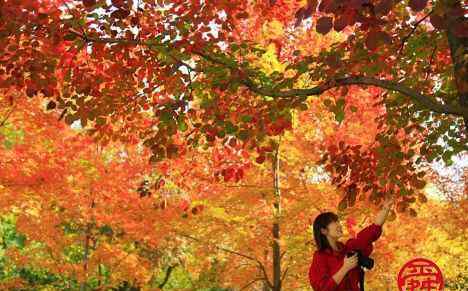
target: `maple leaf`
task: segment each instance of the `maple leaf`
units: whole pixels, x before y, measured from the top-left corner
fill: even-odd
[[[322,34],[327,34],[332,28],[333,26],[332,19],[333,21],[332,17],[329,17],[325,16],[320,18],[317,20],[317,27],[316,25],[317,32],[321,33]]]

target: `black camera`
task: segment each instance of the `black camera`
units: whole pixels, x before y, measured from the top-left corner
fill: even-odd
[[[356,252],[358,255],[358,264],[360,267],[364,267],[369,270],[373,268],[374,264],[374,260],[372,258],[362,255],[360,251],[358,250],[353,251],[347,252],[346,256],[349,257],[355,254]]]

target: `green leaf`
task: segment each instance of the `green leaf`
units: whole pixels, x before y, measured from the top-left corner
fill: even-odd
[[[64,40],[69,41],[74,41],[72,40],[76,39],[77,35],[72,33],[68,34],[63,37]]]
[[[100,125],[104,125],[106,121],[105,118],[101,117],[97,117],[96,120],[96,124]]]
[[[344,120],[345,116],[345,115],[344,111],[337,111],[339,112],[335,112],[335,119],[340,123]]]
[[[187,125],[184,120],[179,120],[178,125],[179,130],[183,132],[185,132],[187,129],[188,128]]]
[[[226,121],[225,124],[225,130],[227,134],[232,134],[236,132],[237,130],[237,126],[234,126],[230,121]]]
[[[246,123],[250,122],[252,120],[252,116],[248,115],[242,115],[241,118],[242,121]]]
[[[445,151],[442,155],[442,157],[445,163],[448,163],[451,159],[453,152],[451,151]]]
[[[217,132],[217,136],[220,138],[221,138],[225,137],[226,133],[224,130],[221,130]]]
[[[341,98],[337,100],[336,103],[336,107],[341,109],[344,108],[345,103],[345,99]]]
[[[169,123],[173,118],[172,114],[168,113],[170,112],[164,111],[163,111],[160,116],[160,120],[164,123]]]
[[[404,157],[404,156],[403,152],[397,151],[399,152],[395,152],[394,154],[395,158],[400,159],[398,160],[402,160]]]
[[[346,209],[348,205],[347,206],[347,201],[346,199],[342,199],[339,203],[338,206],[338,210],[341,211],[345,210]]]

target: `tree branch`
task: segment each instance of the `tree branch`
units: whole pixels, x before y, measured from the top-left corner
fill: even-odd
[[[283,251],[281,255],[280,256],[280,261],[284,255],[285,255],[287,251]]]
[[[14,109],[14,106],[13,106],[6,115],[0,123],[0,127],[3,127],[10,116]]]
[[[303,97],[319,95],[333,88],[352,85],[370,85],[397,92],[409,97],[414,101],[420,104],[430,111],[442,114],[450,114],[463,117],[468,118],[468,108],[460,108],[446,104],[442,104],[425,95],[418,92],[404,85],[403,83],[357,75],[348,77],[332,79],[326,81],[321,85],[315,87],[302,89],[293,89],[280,91],[257,86],[254,81],[247,77],[238,80],[253,92],[265,96],[288,98],[293,97]],[[86,36],[72,30],[70,31],[88,42],[105,43],[114,43],[134,45],[143,45],[151,47],[156,45],[154,42],[137,40],[109,38],[95,38]],[[191,52],[201,57],[210,62],[222,65],[232,70],[239,71],[237,66],[229,63],[197,50]],[[197,72],[197,70],[189,65],[179,60],[171,54],[167,54],[181,64]]]
[[[284,278],[285,278],[287,273],[289,269],[289,267],[287,267],[283,273],[281,277],[281,282],[283,282]]]
[[[258,281],[265,280],[262,278],[255,278],[247,284],[242,287],[239,291],[241,291],[245,289],[249,286]]]
[[[163,289],[163,288],[169,280],[171,274],[173,269],[176,267],[174,266],[169,266],[167,270],[166,271],[165,276],[163,282],[161,282],[158,286],[158,288]]]
[[[398,57],[401,54],[404,48],[406,42],[411,36],[415,31],[421,22],[423,21],[433,13],[433,11],[432,9],[429,13],[415,23],[414,26],[408,35],[407,35],[403,38],[398,52]]]
[[[215,248],[229,253],[237,255],[252,261],[256,262],[259,268],[262,272],[263,273],[265,282],[271,287],[269,288],[273,288],[273,286],[268,277],[266,270],[264,266],[258,259],[232,250],[214,245]],[[179,235],[190,239],[199,242],[204,242],[201,240],[186,234],[179,232],[175,232]]]
[[[468,116],[468,110],[466,110],[449,105],[441,104],[433,100],[429,97],[418,92],[408,87],[401,83],[369,77],[361,76],[352,76],[349,77],[334,79],[327,81],[323,84],[312,88],[300,89],[292,89],[284,91],[275,91],[264,88],[258,87],[248,81],[244,81],[245,85],[255,92],[262,95],[274,97],[293,97],[319,95],[333,88],[351,85],[371,85],[404,94],[431,111],[443,114],[452,114],[458,116]]]
[[[431,111],[442,114],[451,114],[467,118],[468,114],[468,110],[454,107],[450,105],[441,104],[427,96],[420,93],[404,85],[403,83],[357,75],[343,78],[331,79],[316,87],[303,89],[293,89],[282,91],[259,87],[248,77],[238,80],[252,91],[260,95],[275,97],[281,97],[285,98],[294,97],[305,97],[315,95],[319,95],[333,88],[351,85],[371,85],[404,94]],[[211,62],[225,66],[233,70],[239,70],[238,67],[218,59],[199,51],[195,51],[193,52]],[[431,14],[431,12],[418,22],[413,30],[415,30],[418,24]]]

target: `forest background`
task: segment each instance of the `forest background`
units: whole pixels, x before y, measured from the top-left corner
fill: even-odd
[[[368,290],[397,290],[396,275],[405,262],[418,256],[433,260],[442,270],[446,290],[466,290],[468,286],[467,194],[468,158],[467,150],[468,106],[466,5],[464,1],[363,1],[285,1],[186,1],[114,0],[56,1],[0,0],[0,290],[310,290],[307,273],[315,247],[310,226],[315,216],[322,211],[337,211],[345,228],[345,237],[353,236],[372,221],[387,194],[397,198],[381,237],[374,245],[375,268],[365,275]]]

